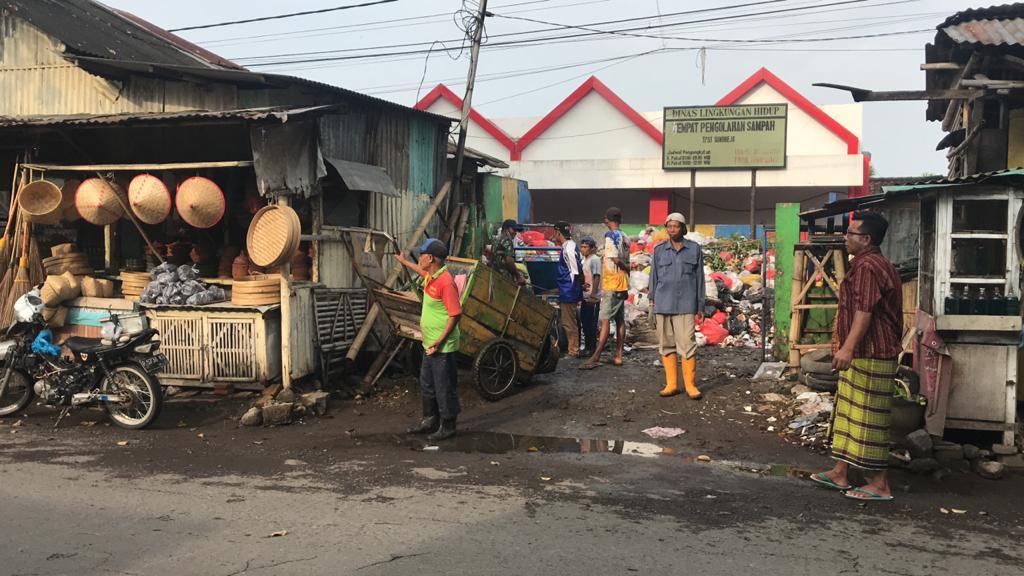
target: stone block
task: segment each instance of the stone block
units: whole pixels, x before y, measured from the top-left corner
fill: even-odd
[[[1020,454],[1014,454],[1016,455],[1002,456],[998,456],[998,461],[1006,466],[1007,469],[1019,471],[1024,469],[1024,455]]]
[[[287,403],[295,403],[297,396],[293,390],[289,389],[283,389],[277,394],[276,399],[278,402]]]
[[[974,468],[975,472],[980,476],[987,479],[996,480],[1001,479],[1005,475],[1006,467],[1003,463],[991,461],[980,461],[975,463]]]
[[[273,403],[262,408],[262,417],[264,426],[270,426],[287,424],[291,422],[293,404],[289,403]]]
[[[934,444],[933,451],[936,459],[941,463],[954,462],[964,460],[964,451],[963,446],[955,443],[942,442]]]
[[[919,458],[911,461],[907,467],[910,471],[921,474],[926,474],[934,472],[940,468],[939,462],[933,458]]]
[[[932,457],[933,442],[931,437],[925,429],[919,429],[907,435],[903,442],[909,450],[913,459],[926,458]]]
[[[1019,453],[1015,445],[993,444],[992,448],[992,452],[997,455],[1002,456],[1010,456]]]
[[[262,410],[256,406],[252,407],[241,417],[240,422],[242,426],[260,426],[263,421]]]
[[[974,445],[969,444],[965,444],[963,447],[964,457],[968,460],[973,462],[979,460],[981,457],[981,449]]]
[[[304,394],[300,398],[300,402],[305,408],[318,416],[322,416],[326,413],[328,406],[329,393],[317,391]]]

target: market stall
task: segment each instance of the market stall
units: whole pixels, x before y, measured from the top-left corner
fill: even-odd
[[[314,331],[309,243],[301,241],[302,232],[313,224],[312,202],[280,196],[271,204],[258,194],[251,160],[165,164],[86,165],[20,164],[17,177],[21,180],[16,201],[26,232],[38,246],[47,316],[58,340],[75,335],[97,337],[100,321],[116,310],[142,310],[161,335],[161,348],[171,363],[161,378],[166,385],[260,389],[277,379],[286,383],[315,372]],[[14,250],[11,260],[34,260],[28,250]]]

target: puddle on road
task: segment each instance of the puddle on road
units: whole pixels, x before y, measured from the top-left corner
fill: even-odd
[[[384,438],[418,451],[431,451],[488,454],[525,453],[561,453],[572,454],[609,453],[623,455],[645,457],[654,457],[677,454],[674,449],[648,443],[588,438],[573,438],[525,435],[506,433],[475,431],[460,431],[455,438],[434,444],[421,437],[393,435],[379,436],[365,436],[360,438],[370,441],[379,440]]]
[[[455,438],[437,443],[428,442],[425,437],[393,434],[368,435],[359,437],[362,441],[392,443],[416,451],[433,452],[489,454],[493,455],[517,453],[564,454],[615,454],[626,456],[649,458],[670,457],[677,458],[685,464],[702,463],[709,464],[710,460],[703,461],[693,456],[680,454],[676,449],[651,443],[589,438],[538,436],[482,431],[460,431]],[[760,465],[742,465],[738,462],[718,460],[715,464],[764,478],[768,477],[806,479],[813,471],[782,464]]]

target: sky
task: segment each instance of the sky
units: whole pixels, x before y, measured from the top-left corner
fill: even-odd
[[[990,5],[953,0],[581,0],[488,0],[487,39],[480,56],[473,106],[484,115],[494,118],[544,116],[588,77],[594,74],[639,112],[659,110],[666,106],[713,104],[763,65],[819,106],[853,102],[846,92],[811,86],[817,81],[881,90],[924,89],[924,46],[935,38],[935,27],[956,11]],[[253,70],[300,76],[377,96],[410,106],[441,81],[461,95],[469,65],[469,49],[462,50],[461,18],[477,8],[477,0],[396,0],[382,4],[305,16],[178,32],[182,37]],[[945,155],[934,148],[942,136],[939,124],[925,121],[925,102],[865,102],[862,149],[871,153],[877,176],[916,176],[946,172]],[[166,29],[208,24],[370,2],[375,0],[292,0],[288,2],[260,0],[103,0],[109,6],[130,11]],[[559,43],[502,44],[533,37],[561,39]],[[412,52],[422,53],[363,59],[369,53]],[[567,26],[624,31],[613,36]]]

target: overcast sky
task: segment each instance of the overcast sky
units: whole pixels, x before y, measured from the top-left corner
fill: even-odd
[[[815,82],[829,82],[879,90],[924,89],[924,45],[934,39],[936,26],[956,11],[987,5],[953,0],[614,0],[489,0],[488,9],[496,14],[486,25],[491,46],[482,50],[474,107],[491,117],[543,116],[591,74],[596,75],[636,109],[649,112],[670,105],[712,104],[763,65],[817,104],[851,103],[847,93],[810,86]],[[462,0],[399,0],[378,5],[308,16],[182,32],[181,36],[252,69],[298,75],[411,105],[440,81],[462,94],[468,63],[468,51],[455,61],[440,48],[457,47],[462,34],[453,15],[464,6]],[[865,103],[863,149],[870,152],[879,176],[914,176],[947,171],[944,154],[933,149],[942,135],[938,123],[926,122],[923,102]],[[175,0],[104,0],[108,5],[127,10],[168,29],[367,2],[373,0]],[[584,30],[557,28],[553,24],[619,29],[654,26],[631,34],[669,36],[673,39],[597,35],[549,45],[499,46],[503,43],[536,36],[517,32],[545,30],[544,37],[588,34]],[[400,44],[421,44],[376,50],[381,53],[425,50],[435,41],[433,54],[398,55],[375,59],[321,61],[261,66],[255,64],[368,54],[366,48]],[[786,39],[830,38],[904,32],[925,29],[932,31],[822,42],[781,42]],[[724,41],[766,39],[778,41],[768,46]],[[619,24],[597,24],[622,19],[635,19]],[[547,25],[508,17],[538,19]],[[476,0],[467,0],[466,7],[474,8]]]

